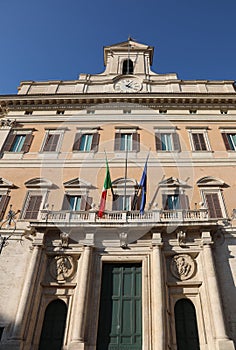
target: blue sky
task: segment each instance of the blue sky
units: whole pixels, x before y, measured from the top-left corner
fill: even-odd
[[[1,17],[0,22],[0,94],[15,94],[21,81],[28,80],[42,81],[49,80],[72,80],[77,79],[79,73],[99,73],[104,70],[103,61],[103,46],[125,41],[129,35],[138,41],[155,47],[153,67],[153,71],[160,73],[176,72],[180,79],[236,80],[236,0],[130,0],[65,0],[0,0]]]

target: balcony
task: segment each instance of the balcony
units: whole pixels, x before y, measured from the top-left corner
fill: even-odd
[[[199,210],[155,210],[145,211],[144,215],[137,211],[106,211],[101,219],[97,215],[97,211],[92,210],[90,211],[58,211],[42,210],[39,214],[39,219],[30,221],[37,226],[89,226],[87,225],[94,226],[113,226],[124,225],[135,226],[140,225],[144,226],[173,225],[198,225],[214,221],[214,223],[218,219],[209,219],[208,213],[207,209],[201,209]]]

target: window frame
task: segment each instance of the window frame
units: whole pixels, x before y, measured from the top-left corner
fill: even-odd
[[[181,151],[181,147],[180,143],[179,134],[177,133],[177,129],[176,127],[172,128],[165,127],[163,128],[158,127],[157,129],[155,126],[154,130],[155,134],[155,141],[156,151],[158,152],[162,152],[166,153],[171,152],[179,152]],[[161,140],[162,135],[170,135],[171,149],[163,149],[163,145],[162,138]]]
[[[228,136],[229,135],[235,135],[236,138],[236,128],[234,127],[232,128],[220,128],[220,130],[222,137],[226,150],[226,151],[231,152],[235,152],[236,150],[236,141],[231,140],[231,142],[229,141]],[[231,143],[232,145],[234,147],[231,147]]]
[[[122,153],[129,152],[139,152],[140,150],[140,135],[138,132],[139,127],[133,127],[129,128],[125,127],[124,128],[120,127],[116,127],[118,128],[115,128],[114,149],[114,152],[118,152]],[[123,148],[125,149],[121,149],[121,135],[131,135],[131,149],[126,150],[126,147]]]
[[[212,152],[208,134],[208,127],[187,127],[186,129],[188,130],[190,142],[191,148],[193,153],[194,152],[198,153],[201,152]],[[196,149],[193,134],[203,135],[204,144],[206,148],[205,150],[201,149]],[[200,142],[201,144],[201,141]]]
[[[74,140],[73,146],[72,147],[72,151],[74,152],[85,153],[94,152],[94,153],[98,151],[100,135],[98,131],[99,131],[99,128],[77,128],[76,134]],[[82,139],[84,135],[92,135],[92,138],[90,148],[89,150],[80,149]]]
[[[45,189],[40,189],[42,190],[36,189],[31,189],[27,191],[25,199],[23,205],[21,215],[21,219],[28,221],[33,220],[37,220],[40,212],[43,208],[44,209],[47,198],[48,198],[49,190]],[[25,218],[30,201],[33,196],[41,196],[42,198],[37,215],[37,218]]]
[[[59,153],[60,148],[61,150],[62,141],[65,131],[65,129],[57,129],[59,128],[54,129],[50,128],[52,129],[45,129],[45,134],[42,145],[41,146],[40,153]],[[47,140],[50,135],[58,135],[58,138],[57,143],[55,149],[56,150],[47,150],[45,149],[46,147]]]
[[[131,211],[132,209],[133,201],[137,192],[138,186],[139,188],[137,181],[133,179],[126,179],[126,192],[125,189],[125,180],[124,178],[120,178],[112,182],[113,191],[112,210],[117,211]],[[120,208],[120,198],[122,198],[123,205],[124,203],[123,201],[126,196],[126,201],[128,198],[129,204],[129,208]],[[136,206],[137,207],[133,210],[138,210],[139,204],[140,201],[138,196]]]
[[[12,129],[7,136],[2,148],[2,153],[7,154],[11,153],[12,154],[21,154],[28,153],[32,143],[34,137],[33,133],[34,129]],[[19,136],[25,136],[25,138],[20,150],[18,151],[17,149],[16,151],[12,150],[13,146],[17,136],[21,135]]]
[[[217,219],[227,218],[228,216],[226,207],[223,194],[223,187],[227,187],[229,185],[227,185],[221,180],[217,178],[209,177],[205,177],[200,179],[196,182],[199,188],[202,201],[204,207],[209,210],[208,211],[209,218],[211,218],[210,215],[209,209],[207,203],[206,195],[209,194],[217,194],[219,202],[222,215],[222,217],[212,217],[213,219]]]

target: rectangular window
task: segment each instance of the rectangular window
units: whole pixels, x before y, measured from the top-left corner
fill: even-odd
[[[137,132],[116,132],[115,137],[115,143],[114,147],[115,151],[139,151],[140,145],[139,134],[138,136]]]
[[[0,221],[4,219],[4,217],[8,204],[10,200],[10,196],[6,195],[0,195]]]
[[[123,151],[127,151],[125,150],[132,151],[132,134],[121,134],[120,139],[120,150]]]
[[[81,138],[81,140],[79,150],[82,151],[90,151],[91,149],[92,142],[93,136],[92,134],[83,134]]]
[[[65,195],[64,198],[62,206],[62,210],[75,211],[89,210],[91,207],[92,202],[92,198],[85,195]]]
[[[46,139],[43,148],[43,152],[55,152],[57,149],[58,144],[59,140],[61,134],[59,133],[50,133],[50,132],[46,135]]]
[[[73,151],[87,152],[92,151],[97,151],[99,142],[99,135],[97,132],[93,133],[86,133],[80,132],[76,134],[74,143],[73,147]]]
[[[129,196],[119,195],[117,199],[117,210],[131,210],[131,196]]]
[[[26,209],[25,207],[23,218],[26,219],[37,219],[39,211],[41,206],[42,200],[43,199],[42,195],[36,195],[30,194],[28,199],[26,203]]]
[[[14,139],[13,143],[10,150],[12,152],[21,152],[23,146],[26,138],[26,135],[16,135]]]
[[[188,196],[184,194],[167,194],[169,195],[164,194],[162,198],[163,202],[163,206],[164,210],[172,210],[185,209],[189,209],[189,203]]]
[[[175,132],[157,132],[159,133],[155,133],[156,149],[158,151],[180,151],[180,144],[178,134]]]
[[[164,210],[173,210],[180,209],[180,200],[179,195],[174,194],[172,195],[163,195],[163,206]]]
[[[203,133],[192,133],[192,137],[194,149],[196,151],[206,151],[207,149],[207,147],[204,135]]]
[[[223,217],[221,208],[219,198],[218,193],[206,193],[205,196],[207,204],[207,205],[209,212],[209,216],[212,218],[221,218]]]
[[[13,130],[8,136],[3,147],[2,151],[5,152],[21,152],[25,153],[29,151],[33,138],[32,131],[31,131],[24,133]]]
[[[225,144],[226,150],[231,150],[235,151],[236,149],[236,133],[222,133],[222,136]]]

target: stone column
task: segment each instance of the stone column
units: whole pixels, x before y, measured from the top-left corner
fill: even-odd
[[[164,292],[163,277],[162,256],[161,252],[162,242],[161,233],[154,233],[152,242],[153,246],[152,259],[153,266],[152,267],[152,315],[153,345],[153,349],[158,350],[165,350],[165,330],[164,307]]]
[[[72,327],[72,338],[71,343],[69,347],[70,350],[79,349],[84,349],[84,337],[86,318],[86,310],[87,298],[89,289],[89,285],[88,287],[90,273],[91,261],[93,246],[85,246],[84,251],[82,257],[81,266],[77,274],[77,286],[73,302],[73,313],[72,318],[73,322]]]
[[[24,283],[18,308],[15,320],[11,338],[13,340],[23,340],[24,334],[25,325],[27,321],[28,311],[30,307],[34,285],[38,274],[37,273],[40,262],[42,252],[43,240],[43,234],[41,234],[41,238],[38,240],[39,237],[37,237],[37,241],[33,248],[31,259],[28,268]]]
[[[214,326],[217,349],[222,350],[234,350],[235,348],[233,343],[228,337],[226,333],[225,322],[224,323],[223,311],[217,279],[211,246],[212,242],[210,232],[202,232],[203,255],[204,259],[204,268],[206,279],[208,294],[210,302],[211,312],[212,317]]]

